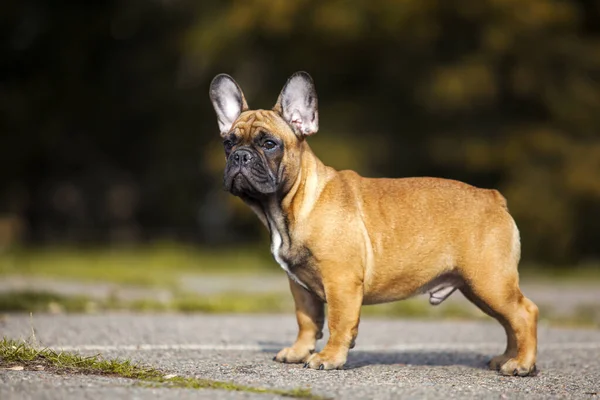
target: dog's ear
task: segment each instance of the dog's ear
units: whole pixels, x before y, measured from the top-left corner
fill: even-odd
[[[296,72],[290,77],[280,93],[278,100],[273,110],[279,113],[288,123],[299,137],[313,135],[318,131],[318,102],[314,84],[310,75],[305,72]]]
[[[210,97],[217,116],[221,137],[229,132],[234,121],[238,118],[242,111],[248,110],[248,106],[241,89],[237,83],[228,74],[219,74],[212,81],[210,87]]]

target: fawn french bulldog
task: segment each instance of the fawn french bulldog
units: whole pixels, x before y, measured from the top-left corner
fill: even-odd
[[[439,304],[457,290],[486,313],[498,320],[507,333],[506,352],[490,360],[490,367],[506,375],[526,376],[535,372],[538,307],[521,293],[517,268],[520,256],[520,239],[517,227],[507,208],[506,200],[498,191],[477,188],[458,181],[434,178],[376,179],[365,178],[352,171],[337,171],[323,164],[312,151],[306,139],[318,131],[317,97],[312,79],[306,72],[297,72],[289,78],[272,110],[250,110],[239,86],[230,76],[223,74],[216,76],[210,85],[210,97],[216,112],[227,161],[224,176],[225,189],[242,199],[257,215],[270,232],[272,255],[287,274],[295,304],[299,332],[295,343],[279,352],[274,359],[286,363],[305,363],[305,367],[329,370],[343,367],[357,335],[361,305],[395,301],[428,292],[431,304]],[[314,353],[316,341],[322,337],[325,303],[328,307],[329,340],[321,352]]]

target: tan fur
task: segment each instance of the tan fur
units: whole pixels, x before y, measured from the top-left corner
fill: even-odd
[[[304,264],[294,266],[291,276],[309,289],[290,279],[290,285],[295,302],[299,331],[297,341],[289,348],[283,349],[274,359],[283,362],[305,362],[307,367],[321,369],[342,368],[357,335],[361,305],[401,300],[428,290],[438,282],[450,277],[467,298],[503,325],[507,335],[506,353],[492,359],[490,366],[508,375],[528,375],[535,370],[536,353],[537,307],[519,291],[517,266],[520,253],[518,231],[501,194],[495,190],[480,189],[458,181],[433,178],[367,179],[352,171],[337,171],[324,165],[312,152],[306,140],[299,138],[276,110],[243,111],[231,130],[242,137],[242,143],[250,143],[262,129],[284,140],[285,152],[278,173],[285,173],[286,197],[261,205],[249,203],[261,220],[272,232],[287,229],[279,255],[309,254]],[[324,303],[328,304],[329,341],[321,352],[313,354],[316,341],[321,335]]]

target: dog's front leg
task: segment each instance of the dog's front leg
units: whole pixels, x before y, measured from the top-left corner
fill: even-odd
[[[324,322],[324,303],[319,298],[302,287],[290,278],[290,287],[295,303],[297,321],[299,328],[298,336],[294,344],[290,347],[282,349],[274,358],[275,361],[287,363],[296,363],[305,362],[315,350],[316,341],[322,337],[322,330]]]
[[[348,351],[353,346],[357,335],[360,316],[360,308],[362,304],[363,294],[363,288],[361,283],[348,278],[342,279],[336,275],[336,279],[330,282],[324,282],[326,298],[328,305],[328,324],[330,335],[328,342],[321,352],[314,354],[310,356],[305,366],[315,369],[341,369],[346,362]]]

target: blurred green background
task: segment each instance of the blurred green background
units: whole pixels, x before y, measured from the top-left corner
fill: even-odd
[[[217,73],[229,73],[241,84],[251,108],[271,108],[290,73],[304,69],[314,77],[320,101],[320,132],[309,141],[324,162],[340,169],[352,168],[366,176],[437,176],[461,180],[477,186],[502,190],[521,231],[523,247],[522,271],[562,277],[574,272],[586,278],[600,273],[600,0],[405,0],[333,1],[299,0],[186,0],[76,1],[5,0],[0,13],[0,274],[7,276],[55,276],[87,280],[177,286],[176,272],[281,271],[270,258],[266,230],[242,203],[221,189],[224,158],[214,113],[208,98],[208,84]]]

